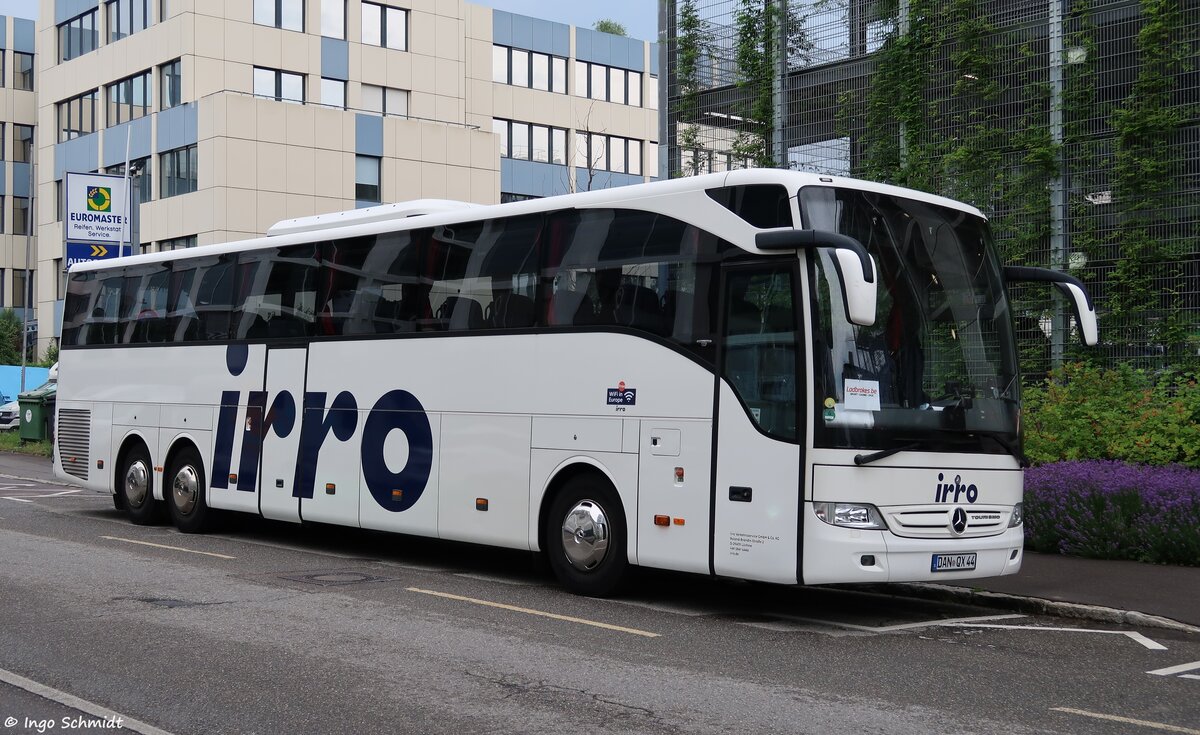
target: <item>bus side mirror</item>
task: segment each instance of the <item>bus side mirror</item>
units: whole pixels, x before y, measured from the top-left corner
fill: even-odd
[[[1042,268],[1019,266],[1005,266],[1004,271],[1005,279],[1009,282],[1045,282],[1052,283],[1066,295],[1072,305],[1075,316],[1080,329],[1082,341],[1088,346],[1095,346],[1098,341],[1098,330],[1097,319],[1093,303],[1085,285],[1076,278],[1063,272]]]
[[[833,260],[841,282],[844,305],[848,317],[853,324],[867,326],[874,324],[876,316],[877,285],[875,265],[873,259],[864,246],[852,237],[824,230],[799,230],[788,227],[757,232],[754,244],[761,250],[770,251],[828,248],[833,248]]]

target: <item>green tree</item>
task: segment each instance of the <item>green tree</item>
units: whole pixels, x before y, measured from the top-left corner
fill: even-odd
[[[21,342],[24,329],[22,321],[13,309],[2,309],[0,313],[0,364],[9,365],[21,364]]]
[[[605,18],[597,20],[593,27],[597,31],[619,36],[627,36],[627,32],[624,25],[614,20]]]

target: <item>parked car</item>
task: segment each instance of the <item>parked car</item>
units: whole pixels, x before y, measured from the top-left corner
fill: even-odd
[[[19,406],[18,401],[13,400],[0,405],[0,431],[16,430],[19,426]]]
[[[20,423],[20,413],[18,399],[8,400],[5,396],[0,396],[0,400],[6,401],[0,407],[0,431],[18,430]],[[58,363],[56,362],[50,369],[47,382],[34,390],[50,387],[56,388],[58,373]]]

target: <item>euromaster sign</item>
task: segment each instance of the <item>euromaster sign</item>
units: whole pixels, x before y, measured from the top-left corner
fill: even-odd
[[[100,174],[84,174],[67,172],[65,179],[67,202],[64,217],[66,224],[65,240],[72,242],[84,242],[92,245],[115,246],[128,239],[128,222],[129,200],[124,177]]]

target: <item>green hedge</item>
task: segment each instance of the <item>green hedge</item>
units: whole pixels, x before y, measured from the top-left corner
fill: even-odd
[[[1126,367],[1106,369],[1076,362],[1055,371],[1042,384],[1025,389],[1022,418],[1026,454],[1034,465],[1066,460],[1106,459],[1153,465],[1177,464],[1200,468],[1200,386],[1196,374],[1176,372],[1148,373]]]

